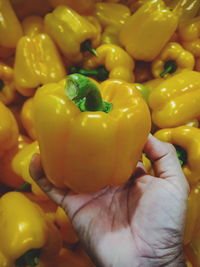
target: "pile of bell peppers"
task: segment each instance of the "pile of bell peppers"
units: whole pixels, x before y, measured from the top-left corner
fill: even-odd
[[[48,179],[56,186],[69,189],[76,193],[85,193],[97,191],[107,186],[114,186],[122,184],[129,180],[139,160],[142,161],[149,174],[154,175],[153,165],[142,150],[150,132],[162,141],[171,143],[175,146],[180,163],[191,188],[189,197],[184,238],[183,242],[187,266],[200,267],[200,125],[200,1],[196,0],[46,0],[0,0],[0,187],[0,267],[26,267],[30,266],[45,267],[89,267],[95,266],[84,251],[65,211],[50,200],[31,178],[29,171],[29,166],[33,154],[39,153]]]

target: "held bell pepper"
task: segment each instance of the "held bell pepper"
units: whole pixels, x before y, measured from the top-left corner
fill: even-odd
[[[34,124],[33,119],[33,98],[28,98],[23,104],[21,111],[20,117],[22,122],[23,126],[28,134],[31,138],[31,139],[36,140],[36,136]]]
[[[19,133],[18,127],[15,119],[11,111],[0,101],[0,156],[1,156],[7,151],[17,144],[18,137]]]
[[[160,54],[152,63],[152,72],[154,77],[156,78],[160,76],[160,77],[164,77],[169,76],[169,74],[175,73],[177,71],[183,69],[188,69],[192,70],[194,67],[195,61],[194,56],[190,52],[185,50],[181,45],[175,42],[169,42],[163,49]]]
[[[137,10],[128,20],[123,26],[120,31],[119,38],[120,42],[134,59],[146,61],[151,61],[157,57],[164,46],[169,40],[175,31],[177,27],[178,21],[178,16],[175,11],[172,11],[167,8],[162,0],[150,0]]]
[[[186,254],[192,264],[193,267],[197,267],[200,266],[200,229],[199,227],[198,231],[196,231],[195,235],[194,235],[192,240],[190,244],[185,248]]]
[[[37,140],[26,146],[15,155],[12,161],[12,167],[15,173],[23,179],[24,179],[24,181],[30,184],[31,184],[32,192],[41,200],[47,200],[48,198],[47,196],[39,187],[34,181],[31,177],[29,171],[29,167],[32,156],[36,153],[40,153],[38,144]]]
[[[174,144],[182,148],[182,150],[178,148],[179,149],[179,153],[178,155],[183,166],[183,171],[188,180],[188,182],[192,185],[196,183],[200,180],[200,165],[198,164],[200,155],[200,129],[194,127],[188,126],[180,126],[180,127],[164,129],[160,130],[154,134],[160,140]]]
[[[46,30],[55,42],[62,52],[66,58],[73,62],[77,62],[81,61],[83,57],[82,53],[88,51],[94,54],[97,54],[94,48],[98,46],[99,42],[99,32],[98,28],[94,25],[85,17],[81,16],[72,9],[66,6],[58,6],[53,12],[46,15],[45,18],[45,26]]]
[[[17,153],[19,151],[23,149],[30,141],[27,137],[20,135],[18,137],[18,143],[5,153],[3,157],[1,158],[0,163],[0,181],[1,183],[10,187],[17,187],[23,184],[23,179],[13,171],[11,164],[12,160]]]
[[[103,27],[110,26],[120,29],[120,28],[127,20],[130,16],[131,14],[130,10],[127,6],[117,3],[104,3],[100,2],[102,3],[97,3],[95,7],[95,11],[94,13],[95,15],[98,19]]]
[[[49,258],[53,258],[52,256],[58,253],[61,248],[61,238],[59,232],[53,223],[45,215],[43,211],[34,203],[33,203],[21,193],[17,192],[11,192],[4,195],[0,200],[0,211],[1,215],[0,226],[0,240],[1,238],[0,249],[1,253],[16,267],[33,266],[38,266],[39,262]]]
[[[39,85],[58,81],[65,77],[66,74],[63,63],[57,49],[55,45],[51,39],[46,33],[42,33],[43,29],[43,21],[40,17],[32,16],[34,17],[29,17],[23,21],[23,27],[26,35],[22,37],[19,41],[17,45],[15,61],[14,68],[14,74],[15,82],[17,89],[19,93],[25,96],[29,96],[33,95],[35,90]]]
[[[95,8],[95,3],[98,1],[94,0],[60,0],[49,0],[50,3],[52,7],[56,8],[57,6],[62,5],[68,6],[80,14],[85,15],[87,15],[92,14]]]
[[[34,97],[34,115],[36,131],[40,147],[42,163],[48,179],[54,184],[59,187],[68,187],[75,192],[90,192],[98,190],[109,185],[113,186],[118,185],[128,180],[135,168],[137,162],[140,156],[150,130],[150,116],[148,107],[133,84],[131,84],[118,80],[107,80],[100,85],[85,76],[78,74],[73,74],[67,77],[67,82],[54,83],[44,86],[39,89]],[[102,98],[107,102],[103,102]]]
[[[192,19],[185,22],[180,25],[178,30],[180,39],[180,41],[183,47],[190,52],[196,57],[200,57],[200,18],[199,16],[197,17]]]
[[[17,98],[15,86],[14,82],[14,78],[13,69],[7,65],[1,62],[0,63],[0,101],[2,101],[6,105],[11,103]]]
[[[118,79],[123,80],[127,82],[134,82],[135,79],[133,71],[135,66],[135,64],[129,54],[120,47],[115,45],[106,45],[106,44],[98,47],[96,51],[98,56],[93,56],[84,62],[84,68],[72,67],[70,70],[71,73],[79,73],[83,75],[89,76],[98,80],[99,81],[105,81],[108,77],[112,79]]]
[[[20,23],[16,16],[12,7],[9,0],[1,0],[0,3],[0,10],[1,14],[0,25],[0,45],[7,48],[15,48],[18,41],[22,36],[22,28]]]
[[[148,99],[149,105],[152,110],[152,119],[155,125],[160,128],[173,127],[179,126],[185,124],[192,119],[199,118],[200,114],[200,108],[199,104],[200,98],[200,73],[194,71],[186,70],[178,73],[160,83],[157,87],[152,90]]]
[[[187,211],[186,216],[186,221],[184,237],[184,243],[185,245],[191,242],[192,238],[195,234],[197,229],[198,229],[200,216],[200,209],[199,205],[200,201],[200,184],[193,186],[188,199]]]

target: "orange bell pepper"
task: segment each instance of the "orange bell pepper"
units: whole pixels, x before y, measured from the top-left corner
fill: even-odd
[[[28,98],[24,103],[21,110],[21,114],[20,115],[23,126],[30,137],[34,140],[36,140],[36,135],[34,126],[33,117],[33,98]]]
[[[25,96],[30,96],[34,94],[36,88],[42,84],[58,81],[65,77],[66,73],[62,60],[56,47],[54,43],[48,35],[44,33],[43,24],[43,20],[39,17],[33,16],[26,18],[23,22],[23,27],[25,34],[19,41],[17,45],[16,52],[14,68],[14,75],[16,87],[19,93]]]
[[[48,179],[54,184],[59,187],[68,187],[76,192],[89,192],[98,190],[108,185],[114,186],[123,183],[129,179],[139,159],[150,129],[150,116],[148,107],[138,91],[134,85],[118,80],[107,80],[100,85],[86,77],[79,74],[73,74],[68,77],[67,82],[64,80],[59,83],[55,83],[49,84],[38,89],[34,99],[34,114],[36,131],[40,147],[42,163]],[[106,102],[102,101],[102,97]]]

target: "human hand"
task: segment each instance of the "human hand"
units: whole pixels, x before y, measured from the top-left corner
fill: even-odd
[[[144,267],[171,266],[185,266],[183,262],[182,247],[187,198],[189,191],[189,187],[181,168],[173,146],[158,140],[152,136],[149,137],[144,150],[148,157],[154,162],[154,166],[156,177],[147,174],[143,165],[139,162],[133,177],[127,183],[117,187],[107,187],[95,193],[85,194],[75,194],[68,190],[59,189],[53,186],[46,178],[41,166],[39,155],[34,155],[30,167],[30,172],[32,177],[48,196],[64,209],[70,218],[82,244],[97,266],[110,266],[125,267],[132,266],[136,267],[140,266]]]

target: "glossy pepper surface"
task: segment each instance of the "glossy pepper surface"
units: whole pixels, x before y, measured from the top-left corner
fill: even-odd
[[[200,201],[200,184],[199,184],[192,187],[188,200],[187,210],[186,217],[186,221],[184,237],[184,244],[188,244],[192,239],[194,235],[195,237],[196,230],[198,230],[198,226],[200,221],[200,209],[199,205]]]
[[[77,192],[88,192],[95,191],[108,185],[118,185],[129,179],[134,169],[139,158],[150,129],[150,117],[148,108],[145,102],[140,95],[134,85],[118,80],[107,80],[100,85],[86,77],[79,74],[73,74],[68,77],[67,85],[65,90],[65,80],[56,84],[51,84],[41,87],[37,92],[34,98],[34,114],[36,131],[40,147],[42,162],[48,178],[58,187],[68,187]],[[79,102],[79,107],[73,102],[74,94],[83,94],[81,93],[88,90],[88,95],[85,100],[80,100],[79,96],[75,97]],[[103,102],[101,98],[111,103]],[[98,87],[101,89],[100,95]]]
[[[58,6],[53,12],[46,15],[45,18],[45,27],[50,36],[51,36],[66,58],[73,62],[76,62],[81,60],[83,56],[82,53],[88,51],[95,53],[94,49],[99,43],[99,32],[97,28],[86,18],[80,15],[72,9],[66,6]]]
[[[109,26],[105,27],[102,33],[101,38],[101,44],[112,44],[120,46],[120,44],[118,38],[119,31],[116,27],[112,26]]]
[[[134,70],[135,64],[129,54],[120,47],[115,45],[107,44],[99,46],[96,50],[97,54],[97,56],[93,56],[86,60],[83,65],[85,69],[81,69],[79,73],[87,75],[97,79],[98,80],[105,80],[109,77],[111,79],[118,79],[123,80],[127,82],[134,82],[135,79],[134,74]],[[105,70],[101,76],[101,69],[102,65],[105,69]],[[107,74],[105,73],[108,72]]]
[[[36,136],[34,124],[33,119],[33,98],[30,97],[24,102],[21,111],[20,116],[23,126],[28,134],[28,136],[32,138],[34,140],[36,140]]]
[[[114,27],[119,29],[126,21],[129,18],[131,14],[130,9],[125,5],[124,5],[117,3],[107,3],[99,2],[101,3],[97,3],[95,7],[95,15],[99,20],[101,24],[103,27],[110,26],[114,26]]]
[[[16,92],[14,81],[14,76],[13,69],[9,66],[8,65],[3,63],[4,62],[0,62],[0,101],[1,101],[5,104],[9,104],[13,102],[17,97]]]
[[[27,137],[20,135],[19,134],[17,144],[14,146],[4,154],[0,161],[0,181],[1,183],[10,187],[17,187],[23,184],[23,179],[13,171],[12,166],[11,164],[12,160],[17,153],[19,151],[25,147],[26,145],[30,143],[30,139],[27,138]]]
[[[14,157],[12,161],[12,167],[15,173],[24,179],[24,181],[29,183],[30,185],[31,183],[32,191],[39,199],[43,200],[47,200],[48,198],[39,187],[33,180],[30,175],[29,171],[29,167],[32,156],[37,153],[40,153],[39,148],[37,141],[34,141],[26,146],[17,153]]]
[[[155,78],[159,77],[165,77],[173,73],[177,73],[175,72],[182,69],[187,69],[191,70],[194,68],[195,60],[193,54],[183,48],[179,43],[173,42],[169,42],[163,49],[160,54],[152,63],[152,72]]]
[[[200,116],[200,108],[199,104],[200,98],[200,73],[194,71],[186,70],[180,72],[165,80],[156,86],[152,91],[148,99],[149,105],[152,110],[152,119],[155,125],[156,125],[160,128],[173,127],[179,126],[187,123],[187,122]]]
[[[193,237],[192,241],[191,242],[187,247],[186,245],[186,254],[190,260],[192,264],[192,266],[197,267],[200,265],[200,229],[198,229]]]
[[[63,5],[68,6],[77,12],[83,15],[93,14],[92,13],[94,12],[96,0],[75,0],[77,1],[71,0],[49,0],[50,3],[54,8],[60,5]]]
[[[11,192],[4,195],[0,200],[0,211],[1,215],[0,228],[0,235],[1,241],[0,246],[0,250],[5,257],[12,262],[14,266],[35,266],[44,258],[51,258],[54,254],[58,253],[61,248],[61,239],[58,230],[51,221],[47,218],[42,210],[36,204],[32,202],[22,194],[17,192]]]
[[[14,12],[9,0],[1,0],[0,3],[0,10],[1,14],[0,25],[0,45],[4,47],[13,48],[15,48],[18,41],[22,36],[22,29],[21,25]]]
[[[154,134],[159,139],[163,141],[169,142],[173,144],[177,145],[181,147],[185,150],[187,154],[186,155],[188,156],[184,156],[183,165],[183,170],[190,184],[194,184],[198,182],[200,179],[200,167],[198,163],[199,162],[200,150],[200,129],[194,127],[188,126],[180,126],[180,127],[164,129],[160,130]]]
[[[61,58],[57,49],[51,38],[47,34],[43,33],[43,22],[42,18],[35,16],[29,17],[23,21],[23,26],[25,34],[19,41],[17,45],[15,61],[14,70],[15,83],[19,93],[25,96],[29,96],[33,95],[35,90],[39,85],[44,84],[51,82],[55,82],[61,80],[66,74]]]
[[[164,46],[169,40],[175,31],[177,27],[178,21],[178,17],[176,13],[172,11],[167,8],[162,0],[150,0],[139,8],[128,20],[123,26],[120,32],[119,38],[120,42],[134,59],[147,61],[151,61],[156,58]]]
[[[200,57],[200,18],[199,16],[197,17],[192,19],[185,22],[181,24],[178,30],[180,38],[180,41],[184,48],[189,51],[196,57]]]
[[[11,111],[1,102],[0,103],[0,156],[1,156],[7,151],[17,144],[18,135],[19,133],[17,124],[15,119]]]

